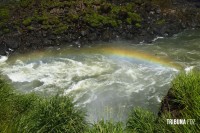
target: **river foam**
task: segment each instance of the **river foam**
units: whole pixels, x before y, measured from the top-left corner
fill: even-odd
[[[0,54],[0,63],[2,63],[7,62],[5,61],[9,58],[6,56],[1,56]]]

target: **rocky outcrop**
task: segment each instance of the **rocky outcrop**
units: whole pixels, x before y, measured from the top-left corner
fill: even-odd
[[[157,36],[171,36],[187,28],[196,28],[200,27],[200,10],[198,7],[199,2],[194,0],[165,0],[165,3],[152,0],[152,2],[145,0],[138,0],[131,2],[127,2],[126,0],[101,2],[102,1],[91,2],[88,0],[75,2],[71,0],[67,1],[59,0],[52,2],[48,2],[44,0],[39,1],[35,0],[26,0],[20,3],[15,3],[14,6],[6,5],[2,6],[0,13],[0,18],[2,21],[0,24],[0,54],[6,54],[6,51],[15,50],[22,52],[27,50],[38,49],[45,47],[59,45],[65,45],[69,44],[75,47],[81,47],[87,44],[92,44],[97,41],[108,41],[118,39],[126,39],[131,40],[136,43],[143,42],[150,43]]]

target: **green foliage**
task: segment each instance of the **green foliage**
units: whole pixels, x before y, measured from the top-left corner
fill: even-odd
[[[143,26],[139,23],[137,23],[134,25],[138,28],[141,28]]]
[[[120,1],[123,5],[112,4],[118,1],[97,0],[93,1],[94,0],[87,0],[83,1],[79,0],[75,1],[71,0],[66,1],[56,0],[52,1],[52,0],[21,0],[16,2],[12,6],[11,4],[8,6],[13,8],[0,8],[0,18],[10,18],[10,14],[14,15],[13,16],[10,21],[9,20],[10,25],[7,24],[8,20],[0,21],[0,28],[2,27],[6,29],[10,28],[11,29],[16,29],[20,31],[33,31],[37,29],[46,30],[51,33],[58,34],[62,34],[69,29],[79,28],[81,23],[81,27],[85,28],[89,26],[96,28],[109,27],[117,27],[122,24],[132,24],[136,26],[134,27],[141,28],[141,23],[142,19],[139,14],[135,13],[135,2],[130,2],[126,3],[126,1]],[[7,31],[1,33],[8,33],[8,29]],[[32,28],[36,26],[38,28]]]
[[[34,20],[40,24],[46,24],[48,20],[48,16],[44,15],[40,15],[40,16],[36,14],[35,13]]]
[[[142,19],[139,14],[130,12],[128,12],[128,16],[129,16],[127,19],[127,23],[131,24],[133,22],[141,22],[142,20]]]
[[[71,99],[67,97],[63,96],[57,96],[53,97],[48,100],[44,99],[37,103],[39,105],[31,111],[30,112],[19,119],[16,120],[16,122],[13,127],[15,127],[14,130],[20,133],[21,132],[31,132],[33,133],[37,131],[40,132],[65,132],[74,133],[83,132],[86,127],[86,123],[84,119],[84,113],[78,109],[74,107],[74,104],[73,104]]]
[[[90,15],[88,14],[85,16],[84,20],[88,23],[93,27],[97,27],[102,26],[102,24],[103,16],[96,13],[94,13]]]
[[[78,14],[75,12],[70,12],[68,15],[69,18],[71,18],[67,20],[71,21],[75,21],[74,22],[78,20],[79,18],[79,14]]]
[[[25,7],[31,6],[31,4],[35,1],[31,0],[20,0],[19,3],[22,8],[27,8]]]
[[[49,17],[48,22],[50,25],[56,25],[60,23],[60,21],[58,17]]]
[[[34,29],[34,27],[30,26],[29,26],[26,28],[30,31],[33,31]]]
[[[172,100],[174,101],[173,102],[180,105],[181,106],[185,108],[182,110],[180,110],[182,115],[188,115],[193,117],[191,118],[195,118],[199,119],[200,117],[200,80],[200,72],[197,71],[193,71],[187,74],[185,73],[182,73],[178,76],[176,77],[172,83],[173,86],[171,87],[173,88],[171,91],[172,95],[176,98]],[[195,112],[197,113],[194,113]]]
[[[7,19],[9,16],[9,10],[7,8],[3,8],[1,9],[0,10],[0,20]]]
[[[23,22],[22,22],[24,26],[28,26],[31,25],[32,19],[32,17],[29,17],[25,19],[24,18]]]
[[[10,16],[10,12],[8,8],[4,7],[1,7],[0,5],[0,29],[1,27],[5,28]],[[3,32],[5,32],[4,30]]]
[[[106,121],[106,122],[102,120],[100,121],[95,124],[85,132],[90,133],[123,133],[125,132],[124,128],[123,123],[118,122],[116,123],[115,123],[111,121]]]
[[[117,6],[112,6],[112,8],[111,13],[114,14],[118,14],[119,13],[121,9]]]
[[[161,25],[165,24],[165,19],[160,19],[162,20],[157,20],[156,23],[157,25]]]
[[[133,110],[131,114],[128,119],[126,126],[127,130],[131,132],[136,132],[140,133],[147,132],[153,132],[151,133],[155,132],[155,126],[156,128],[155,121],[156,123],[156,118],[154,114],[148,111],[142,110],[144,109],[137,109]]]
[[[0,79],[0,115],[0,132],[2,132],[10,129],[10,124],[12,124],[14,119],[15,120],[18,116],[19,117],[24,113],[29,110],[32,109],[32,108],[34,104],[35,99],[36,101],[36,96],[32,94],[23,95],[19,94],[16,94],[8,84],[1,78]]]
[[[100,27],[104,25],[115,27],[119,25],[118,24],[115,19],[109,18],[111,17],[101,15],[96,13],[91,13],[93,14],[87,14],[84,19],[85,21],[86,22],[92,26],[93,27]]]
[[[127,11],[133,11],[135,6],[135,4],[130,2],[131,3],[127,3],[125,7]]]
[[[3,33],[9,33],[10,31],[11,30],[7,28],[3,28]]]
[[[68,26],[66,25],[61,24],[61,26],[60,24],[58,28],[54,30],[54,34],[60,34],[64,32],[68,29]]]
[[[11,88],[4,80],[0,79],[0,107],[1,105],[0,112],[0,132],[16,132],[14,133],[31,132],[33,133],[38,132],[62,132],[77,133],[82,132],[86,127],[86,123],[84,119],[85,114],[82,111],[75,107],[70,98],[63,96],[56,96],[46,99],[47,98],[42,98],[33,94],[19,94],[13,91]]]

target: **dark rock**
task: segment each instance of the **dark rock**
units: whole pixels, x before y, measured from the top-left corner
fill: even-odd
[[[131,25],[127,25],[127,30],[132,30],[133,26]]]
[[[102,34],[101,39],[104,41],[109,41],[111,38],[112,34],[110,30],[105,30]]]
[[[134,38],[133,34],[129,33],[126,33],[126,39],[130,39],[129,40]]]
[[[52,40],[56,40],[57,39],[55,35],[52,34],[47,37],[50,38]]]
[[[164,36],[164,35],[166,32],[168,28],[167,25],[163,25],[165,26],[156,26],[152,28],[154,29],[152,29],[154,34],[160,36]]]
[[[97,40],[98,36],[97,38],[97,33],[92,33],[88,35],[88,39],[91,41],[93,41]]]
[[[82,30],[81,33],[82,36],[86,36],[88,33],[88,31],[86,30]]]
[[[6,55],[6,50],[7,48],[5,42],[1,41],[3,42],[0,42],[0,55]]]
[[[74,42],[73,41],[73,46],[80,48],[82,46],[79,40]]]
[[[162,13],[161,12],[161,9],[157,9],[156,12],[158,14]]]
[[[43,39],[43,44],[47,46],[50,45],[52,45],[52,40],[50,40],[46,38]]]
[[[8,48],[15,49],[19,47],[20,43],[20,38],[18,37],[12,37],[8,36],[10,37],[6,37],[4,40]]]
[[[152,41],[155,37],[155,35],[151,34],[147,34],[143,37],[145,38],[143,39],[145,43],[152,43]]]
[[[42,34],[43,37],[46,37],[47,35],[47,31],[43,31]]]

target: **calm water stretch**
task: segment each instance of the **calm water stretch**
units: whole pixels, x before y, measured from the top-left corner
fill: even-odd
[[[196,68],[200,68],[200,30],[189,30],[169,38],[158,38],[151,44],[134,44],[129,42],[121,41],[103,44],[99,44],[95,46],[86,46],[80,49],[70,47],[60,48],[47,48],[46,50],[38,51],[26,54],[17,54],[10,56],[7,61],[5,56],[0,58],[0,72],[7,77],[9,81],[16,89],[25,93],[35,92],[44,95],[48,95],[60,93],[63,95],[68,95],[73,96],[77,106],[81,107],[87,110],[88,114],[87,119],[92,122],[102,119],[112,119],[119,121],[126,119],[129,112],[132,108],[137,106],[145,108],[157,113],[162,99],[166,94],[170,87],[170,83],[178,72],[181,70],[188,70],[194,67]]]

